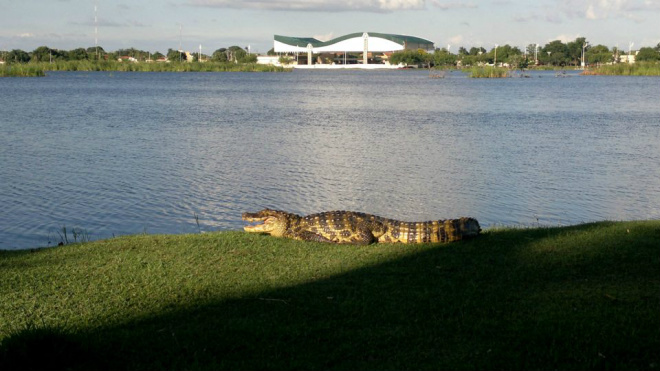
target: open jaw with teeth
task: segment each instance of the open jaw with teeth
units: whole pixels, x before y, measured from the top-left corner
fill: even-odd
[[[276,219],[272,217],[245,217],[244,215],[243,220],[247,221],[251,223],[257,223],[245,226],[244,227],[245,232],[262,232],[266,233],[272,229]]]
[[[265,209],[255,213],[246,212],[242,214],[242,219],[245,221],[256,224],[245,226],[244,229],[246,232],[265,233],[277,236],[282,236],[285,232],[287,226],[286,219],[288,213],[269,209]]]

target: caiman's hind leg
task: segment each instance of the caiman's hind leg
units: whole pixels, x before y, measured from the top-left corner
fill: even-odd
[[[358,228],[350,232],[349,236],[345,237],[343,236],[337,243],[343,244],[368,245],[372,243],[377,241],[377,240],[371,230],[365,227],[366,228]]]

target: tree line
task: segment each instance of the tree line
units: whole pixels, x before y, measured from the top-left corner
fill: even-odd
[[[616,47],[611,49],[604,45],[590,45],[585,38],[581,37],[566,43],[559,40],[552,41],[544,45],[530,44],[523,50],[515,46],[505,45],[494,47],[489,51],[481,47],[473,47],[468,50],[461,46],[455,55],[445,48],[437,49],[432,53],[421,50],[407,50],[393,53],[390,59],[390,63],[395,64],[448,66],[472,66],[482,64],[506,64],[514,68],[525,68],[529,65],[544,65],[556,67],[575,66],[580,66],[584,55],[584,62],[591,65],[605,64],[618,61],[618,56],[629,53]],[[654,47],[643,47],[636,51],[635,60],[641,62],[655,62],[660,61],[660,43]]]
[[[41,46],[30,52],[19,49],[8,51],[0,51],[0,60],[9,64],[14,63],[47,62],[72,61],[94,61],[111,60],[115,61],[123,57],[128,57],[137,62],[166,60],[173,62],[195,62],[201,60],[223,63],[256,63],[257,58],[255,54],[248,53],[245,49],[238,46],[232,46],[215,50],[211,55],[192,53],[187,54],[170,48],[165,55],[157,51],[153,53],[133,48],[116,50],[108,53],[101,47],[78,48],[70,50],[53,49],[46,46]]]

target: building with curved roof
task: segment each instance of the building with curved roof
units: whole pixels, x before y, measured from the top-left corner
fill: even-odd
[[[325,53],[344,54],[344,60],[345,62],[347,53],[362,53],[362,64],[366,65],[370,54],[377,53],[388,53],[405,50],[416,50],[418,49],[429,50],[435,49],[433,42],[419,37],[403,35],[369,32],[363,33],[353,33],[338,37],[327,41],[323,41],[310,37],[295,37],[276,35],[274,37],[274,52],[279,53],[307,53],[307,64],[312,65],[312,55]]]

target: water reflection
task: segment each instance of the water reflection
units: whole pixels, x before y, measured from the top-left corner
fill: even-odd
[[[274,206],[302,214],[335,209],[353,209],[411,221],[472,215],[486,227],[498,224],[570,224],[593,220],[660,218],[660,132],[657,79],[588,77],[553,78],[551,73],[530,79],[474,80],[452,72],[447,79],[428,79],[426,72],[299,71],[289,74],[149,74],[55,73],[43,79],[11,79],[2,95],[6,120],[0,122],[0,204],[0,248],[35,247],[57,240],[57,228],[81,226],[98,238],[131,233],[197,233],[196,214],[204,231],[241,228],[240,212]]]

